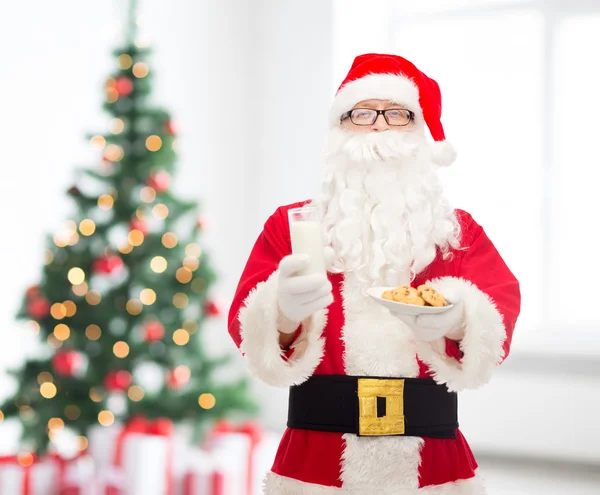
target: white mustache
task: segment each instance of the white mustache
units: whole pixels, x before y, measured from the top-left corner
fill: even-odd
[[[330,136],[328,147],[329,155],[344,155],[353,162],[378,162],[395,159],[416,158],[423,147],[424,142],[417,133],[407,132],[388,131],[367,133],[354,133],[337,128]]]

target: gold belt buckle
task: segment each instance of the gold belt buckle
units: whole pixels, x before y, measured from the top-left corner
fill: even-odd
[[[404,435],[405,431],[404,414],[404,379],[386,379],[358,378],[359,419],[359,436]],[[378,417],[377,410],[377,397],[385,398],[386,410],[384,416]]]

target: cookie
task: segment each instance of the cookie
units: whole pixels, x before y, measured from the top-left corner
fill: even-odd
[[[392,290],[388,290],[388,291],[383,292],[382,297],[384,299],[393,301],[393,295]]]
[[[407,286],[399,286],[392,291],[392,297],[394,301],[409,304],[424,306],[426,302],[419,295],[417,289]]]
[[[428,305],[438,307],[446,306],[447,302],[441,294],[431,287],[426,285],[420,285],[417,290],[419,295]]]

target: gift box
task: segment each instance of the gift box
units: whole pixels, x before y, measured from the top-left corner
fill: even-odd
[[[187,460],[187,470],[184,475],[180,495],[227,495],[232,494],[232,483],[235,474],[232,467],[225,465],[218,459],[210,455],[209,453],[198,448],[193,448],[188,451]]]
[[[60,460],[50,457],[40,459],[34,456],[29,454],[17,456],[6,456],[0,457],[0,494],[5,495],[60,495],[60,489],[64,473],[63,468],[63,464]]]
[[[133,417],[125,425],[101,430],[96,429],[90,433],[90,450],[96,466],[96,482],[100,495],[173,495],[172,456],[174,426],[169,419],[148,420],[142,417]]]
[[[278,442],[274,436],[266,434],[257,423],[249,422],[236,426],[227,421],[219,421],[208,436],[205,447],[215,461],[220,466],[227,466],[226,472],[228,487],[227,495],[258,495],[262,493],[262,483],[266,474],[271,468],[277,448]]]
[[[65,462],[64,472],[59,494],[62,495],[102,495],[102,493],[97,485],[96,475],[96,471],[93,459],[90,455],[83,453]]]

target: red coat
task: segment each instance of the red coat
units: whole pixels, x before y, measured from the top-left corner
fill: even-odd
[[[350,274],[328,274],[333,286],[334,302],[327,310],[317,313],[304,322],[290,351],[284,352],[278,344],[277,270],[280,260],[292,252],[286,211],[298,204],[279,208],[268,220],[253,249],[239,283],[229,315],[229,333],[243,353],[253,374],[269,385],[286,387],[301,383],[313,374],[345,374],[362,376],[431,377],[455,391],[481,386],[489,381],[492,372],[508,353],[514,327],[520,308],[519,284],[483,230],[467,212],[456,210],[462,229],[461,246],[450,259],[444,260],[439,256],[413,282],[414,286],[428,282],[450,300],[462,299],[465,304],[466,325],[465,338],[458,344],[445,338],[431,343],[416,341],[410,329],[363,293],[364,287]],[[355,493],[450,494],[481,494],[484,490],[476,473],[477,464],[465,439],[459,431],[456,439],[439,439],[395,436],[389,437],[359,437],[349,434],[287,429],[284,434],[272,470],[267,479],[267,493],[320,494],[336,493],[354,489]]]

